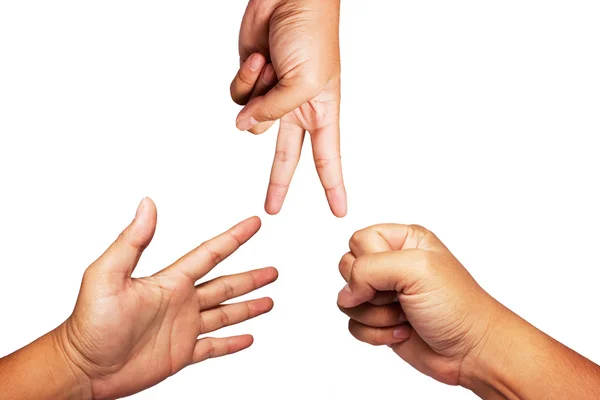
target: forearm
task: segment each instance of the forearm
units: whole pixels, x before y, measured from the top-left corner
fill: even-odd
[[[91,389],[84,374],[75,368],[62,350],[64,338],[61,333],[62,329],[58,328],[25,347],[5,357],[0,360],[0,391],[2,400],[35,399],[45,400],[88,399],[92,398]]]
[[[461,384],[485,399],[500,399],[504,398],[524,400],[535,399],[600,399],[600,367],[542,332],[508,310],[503,309],[496,329],[491,331],[485,343],[481,344],[480,350],[469,365],[465,365],[465,374]]]

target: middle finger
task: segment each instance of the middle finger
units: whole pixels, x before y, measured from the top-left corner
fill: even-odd
[[[232,275],[219,277],[210,281],[201,284],[196,287],[196,293],[200,302],[200,309],[206,309],[215,307],[226,301],[243,295],[265,286],[275,281],[278,277],[278,272],[274,267],[269,267]]]

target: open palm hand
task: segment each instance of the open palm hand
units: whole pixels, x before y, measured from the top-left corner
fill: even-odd
[[[144,249],[151,241],[156,224],[156,209],[152,200],[144,199],[133,222],[104,254],[86,270],[76,307],[72,315],[62,326],[66,340],[64,346],[67,356],[89,377],[94,399],[116,398],[135,393],[163,380],[189,365],[209,358],[231,354],[249,347],[254,339],[248,335],[225,338],[198,337],[229,325],[236,324],[270,311],[273,305],[272,300],[268,298],[223,305],[223,302],[250,292],[274,281],[278,272],[272,267],[219,278],[197,285],[196,282],[256,233],[260,226],[260,220],[255,217],[242,222],[224,233],[204,243],[165,269],[150,277],[132,279],[131,275]]]

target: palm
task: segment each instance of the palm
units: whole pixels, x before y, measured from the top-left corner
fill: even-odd
[[[335,84],[330,84],[331,88],[327,87],[318,95],[286,115],[281,120],[298,126],[312,134],[317,134],[327,127],[338,123],[339,117],[339,96],[336,94],[339,93],[339,86]]]
[[[86,290],[84,281],[83,296],[78,303],[72,319],[76,331],[84,338],[88,338],[80,350],[82,354],[94,367],[90,374],[101,378],[101,385],[120,388],[127,387],[127,392],[133,392],[165,379],[191,363],[195,342],[198,332],[198,318],[199,304],[193,282],[183,275],[171,274],[131,280],[124,291],[103,293],[96,297],[96,293]],[[127,380],[134,373],[143,378],[135,383],[136,387],[131,387]],[[103,392],[105,388],[99,387],[94,392]],[[87,348],[86,343],[94,344]],[[98,348],[104,349],[100,354]]]
[[[266,298],[230,304],[223,303],[273,282],[277,277],[277,271],[272,267],[219,278],[197,284],[205,275],[258,231],[261,221],[257,218],[250,218],[200,246],[153,276],[132,280],[131,275],[144,248],[150,243],[156,224],[156,208],[148,198],[142,203],[135,220],[103,255],[87,269],[74,312],[65,324],[67,338],[65,350],[78,368],[89,377],[95,398],[118,398],[138,392],[163,380],[187,366],[210,358],[231,354],[249,347],[254,339],[248,335],[224,338],[198,337],[226,326],[236,324],[270,311],[273,304],[271,299]]]

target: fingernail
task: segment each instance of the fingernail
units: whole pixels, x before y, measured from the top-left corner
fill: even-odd
[[[406,327],[400,327],[393,330],[393,337],[397,339],[406,339],[408,338],[410,334],[410,330]]]
[[[237,124],[238,129],[242,131],[246,131],[251,129],[258,124],[258,121],[253,118],[254,117],[250,117],[238,121]]]
[[[338,303],[341,307],[348,308],[351,304],[352,296],[352,292],[349,286],[350,285],[345,285],[343,289],[339,292],[338,297]]]
[[[251,71],[255,72],[262,68],[263,61],[261,57],[257,55],[253,55],[250,60],[249,67]]]
[[[139,205],[136,212],[135,218],[139,218],[138,217],[143,211],[145,207],[146,203],[146,197],[144,197],[139,204]]]

